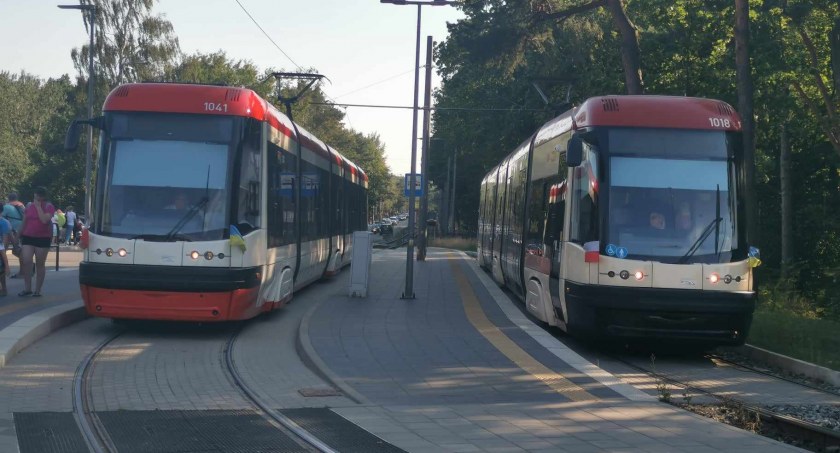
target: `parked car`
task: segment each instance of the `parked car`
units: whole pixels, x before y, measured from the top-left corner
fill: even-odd
[[[379,234],[380,233],[381,225],[380,223],[373,223],[368,225],[368,231],[369,231],[375,234]]]
[[[392,234],[393,232],[393,223],[388,219],[383,219],[381,223],[380,229],[380,233],[384,235],[387,234]]]

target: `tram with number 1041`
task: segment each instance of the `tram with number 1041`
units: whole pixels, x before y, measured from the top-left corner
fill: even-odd
[[[83,234],[84,259],[80,265],[81,292],[88,314],[109,318],[198,321],[244,320],[287,304],[295,291],[320,278],[337,273],[350,262],[353,231],[365,230],[368,177],[359,167],[292,121],[250,89],[215,86],[156,83],[127,84],[114,89],[105,100],[102,117],[74,122],[69,129],[65,148],[75,149],[82,123],[101,129],[94,206],[89,227]]]
[[[758,250],[746,244],[746,188],[740,117],[727,103],[706,99],[658,96],[610,96],[587,99],[583,104],[546,123],[486,175],[481,184],[477,259],[499,284],[507,287],[524,301],[528,311],[539,319],[577,336],[599,339],[672,339],[708,345],[744,343],[754,312],[753,268],[759,264]]]

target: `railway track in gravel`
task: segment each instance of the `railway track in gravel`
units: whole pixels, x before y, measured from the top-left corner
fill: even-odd
[[[790,436],[798,440],[805,446],[809,446],[818,451],[840,448],[840,431],[827,428],[809,421],[774,411],[765,407],[744,402],[730,396],[725,396],[697,385],[673,377],[650,368],[644,367],[620,357],[612,356],[611,358],[637,371],[645,374],[656,380],[657,384],[664,383],[682,388],[690,392],[707,396],[717,400],[734,411],[744,411],[748,414],[753,414],[763,422],[768,423],[777,428],[780,433]],[[840,396],[838,393],[805,383],[785,378],[715,356],[707,356],[747,370],[790,382],[832,396]],[[674,404],[691,411],[690,404],[682,405]]]
[[[73,383],[73,405],[75,418],[90,451],[94,453],[117,453],[118,450],[93,408],[91,389],[92,375],[96,367],[97,358],[112,342],[120,337],[126,331],[120,331],[111,335],[92,350],[80,363],[76,370]],[[269,424],[297,442],[301,447],[301,451],[308,451],[326,453],[335,453],[333,449],[290,419],[274,410],[244,382],[236,365],[233,349],[236,341],[243,328],[240,324],[227,339],[220,360],[236,388],[257,414],[264,418]]]

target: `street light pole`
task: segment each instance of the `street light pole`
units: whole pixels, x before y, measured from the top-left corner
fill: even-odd
[[[96,16],[96,6],[92,4],[81,4],[77,5],[56,5],[62,9],[75,9],[90,12],[89,63],[87,107],[87,113],[88,119],[93,118],[93,104],[95,77],[93,64],[95,28]],[[93,127],[88,127],[89,133],[87,143],[85,166],[85,177],[84,181],[85,195],[84,205],[86,226],[89,225],[92,219],[92,204],[91,181],[92,165],[93,143]]]
[[[421,6],[443,6],[457,3],[450,0],[417,1],[413,0],[380,0],[380,3],[386,3],[398,5],[417,5],[417,13],[415,68],[415,75],[411,146],[411,163],[409,181],[409,238],[407,246],[407,256],[405,286],[402,299],[414,299],[413,281],[414,240],[415,228],[415,194],[416,180],[415,176],[416,168],[417,131],[420,53]]]

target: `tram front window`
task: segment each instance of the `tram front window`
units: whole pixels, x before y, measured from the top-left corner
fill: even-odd
[[[149,240],[221,240],[228,223],[228,172],[231,144],[211,141],[197,141],[193,129],[195,124],[186,124],[186,132],[180,137],[176,120],[174,124],[163,125],[154,133],[141,133],[139,137],[112,136],[109,146],[108,166],[103,194],[101,232],[106,235]],[[228,118],[221,127],[232,129],[232,123]],[[230,139],[231,132],[224,134]]]
[[[607,243],[604,251],[626,249],[628,258],[659,261],[669,263],[714,263],[731,261],[733,250],[738,248],[734,185],[734,166],[729,158],[724,133],[705,131],[630,131],[629,136],[611,135],[610,142],[618,144],[610,152],[610,186]]]

